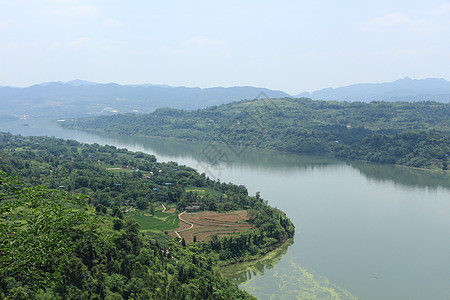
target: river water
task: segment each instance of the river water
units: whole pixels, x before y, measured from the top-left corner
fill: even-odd
[[[224,275],[238,283],[241,288],[262,299],[450,299],[450,175],[438,172],[431,172],[390,165],[380,165],[354,161],[344,161],[331,158],[308,156],[250,149],[237,153],[235,149],[222,146],[147,138],[90,133],[73,130],[64,130],[48,120],[38,119],[27,119],[28,126],[22,126],[23,121],[0,121],[1,130],[26,135],[43,135],[74,139],[80,142],[106,144],[157,155],[158,161],[174,161],[194,167],[213,178],[218,178],[222,181],[246,185],[251,195],[260,191],[263,198],[287,213],[296,226],[295,240],[290,242],[263,260],[247,264],[232,266],[223,270]]]

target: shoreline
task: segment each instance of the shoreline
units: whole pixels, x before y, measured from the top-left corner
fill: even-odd
[[[286,249],[292,245],[293,245],[294,241],[294,237],[291,238],[288,238],[284,240],[281,244],[276,247],[263,255],[258,257],[258,258],[247,260],[240,262],[235,262],[224,265],[219,266],[221,270],[221,276],[222,274],[222,269],[225,268],[237,265],[249,263],[255,263],[262,260],[267,259],[272,255],[276,255],[279,254],[274,252],[282,251],[283,250],[283,246],[286,246]]]
[[[408,168],[436,173],[440,173],[450,175],[450,167],[448,170],[444,170],[437,168],[430,168],[416,167],[399,164],[387,164],[375,162],[367,161],[369,160],[342,157],[334,155],[332,153],[302,152],[283,151],[278,149],[269,148],[263,147],[250,147],[249,145],[248,149],[261,150],[286,154],[306,155],[313,156],[328,158],[333,158],[338,159],[344,161],[358,161],[380,165],[391,165]],[[181,138],[174,137],[158,136],[150,136],[139,134],[135,134],[132,136],[143,138],[151,138],[165,140],[170,141],[185,142],[189,143],[191,142],[195,142],[203,144],[212,144],[217,145],[226,146],[226,144],[215,141],[211,141],[195,139],[190,140]],[[60,126],[65,129],[74,130],[78,130],[87,132],[92,133],[99,133],[110,134],[120,136],[126,136],[128,135],[112,132],[108,132],[103,130],[85,129],[74,127],[67,127],[63,125],[58,123],[57,126]]]

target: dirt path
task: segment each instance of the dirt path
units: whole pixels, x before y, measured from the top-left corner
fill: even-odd
[[[212,235],[216,234],[219,236],[226,236],[231,234],[234,232],[242,232],[250,229],[254,226],[248,223],[248,212],[244,210],[240,211],[234,211],[223,213],[208,211],[203,211],[192,213],[187,212],[181,215],[181,219],[194,225],[189,232],[181,232],[181,230],[192,226],[180,222],[180,226],[176,230],[180,230],[180,236],[185,239],[187,245],[193,242],[195,236],[197,241],[208,241]],[[171,235],[177,238],[177,236],[172,230]]]
[[[181,218],[181,215],[185,213],[187,211],[185,211],[179,214],[178,215],[179,220],[190,226],[189,228],[186,228],[178,231],[174,230],[174,231],[176,234],[180,239],[180,244],[182,240],[182,238],[179,233],[179,232],[183,232],[193,228],[195,226],[192,223],[188,222],[185,220]]]

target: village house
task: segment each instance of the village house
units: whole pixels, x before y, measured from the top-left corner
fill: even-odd
[[[188,212],[195,212],[200,210],[201,209],[200,206],[196,205],[191,205],[193,206],[189,206],[185,207],[185,210]]]

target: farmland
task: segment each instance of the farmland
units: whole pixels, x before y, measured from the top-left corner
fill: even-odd
[[[126,214],[126,216],[132,216],[140,226],[142,232],[149,231],[163,231],[172,230],[178,228],[179,224],[179,220],[177,217],[176,213],[166,213],[161,211],[161,208],[155,211],[154,215],[152,215],[146,211],[140,211],[136,210]]]
[[[198,241],[202,241],[209,240],[211,235],[217,234],[221,236],[232,234],[234,232],[240,232],[253,228],[247,221],[248,217],[247,211],[243,210],[238,211],[222,212],[223,213],[218,212],[206,211],[190,213],[186,213],[181,216],[181,218],[188,222],[194,224],[193,228],[179,233],[184,238],[187,243],[193,243],[193,238],[195,235]],[[179,230],[190,227],[186,223],[180,222]]]
[[[195,235],[198,241],[204,241],[209,240],[212,235],[216,234],[222,236],[244,231],[253,228],[247,221],[248,217],[247,211],[243,210],[226,212],[218,212],[206,211],[181,214],[181,218],[187,222],[193,224],[193,228],[189,229],[191,226],[179,220],[174,206],[163,212],[159,206],[153,215],[146,211],[133,210],[125,215],[134,218],[141,227],[141,232],[154,233],[164,231],[169,231],[169,235],[173,237],[177,236],[175,231],[178,231],[181,237],[185,239],[186,243],[192,243]]]

